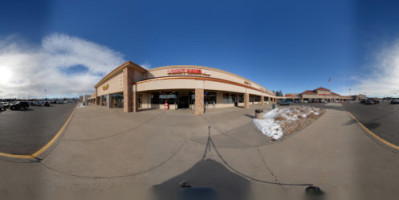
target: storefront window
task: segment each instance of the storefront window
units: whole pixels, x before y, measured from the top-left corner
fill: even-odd
[[[159,93],[152,93],[151,96],[151,104],[159,104],[160,100],[159,99]]]
[[[102,95],[102,106],[106,106],[107,104],[107,95]]]
[[[190,104],[194,105],[195,103],[195,94],[194,93],[190,93],[191,95],[191,97],[190,102],[191,100]]]
[[[111,94],[111,107],[114,108],[123,108],[123,94]]]
[[[239,94],[238,97],[238,101],[239,103],[243,103],[244,101],[244,95],[243,94]]]
[[[206,104],[216,104],[216,92],[205,92],[204,96],[204,100]]]
[[[223,93],[223,103],[229,104],[227,103],[233,103],[233,100],[231,94],[227,93]]]
[[[154,104],[164,104],[166,100],[168,103],[169,104],[175,104],[176,102],[176,95],[175,93],[167,92],[163,92],[161,93],[152,93],[151,96],[151,103]]]

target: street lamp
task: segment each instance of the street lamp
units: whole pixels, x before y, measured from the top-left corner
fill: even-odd
[[[45,91],[45,100],[47,100],[46,94],[47,90],[48,89],[43,90]]]

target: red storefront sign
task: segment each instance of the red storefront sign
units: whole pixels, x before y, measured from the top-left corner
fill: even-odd
[[[189,68],[187,69],[169,69],[167,70],[167,74],[171,75],[172,74],[192,74],[205,75],[209,76],[210,75],[209,72],[205,71],[204,71],[201,69],[193,69]]]

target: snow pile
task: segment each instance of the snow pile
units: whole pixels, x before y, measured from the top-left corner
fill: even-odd
[[[252,119],[255,125],[261,132],[267,136],[273,138],[271,139],[277,140],[281,138],[284,134],[284,128],[287,124],[291,124],[303,119],[305,119],[311,116],[316,116],[320,115],[321,109],[312,107],[307,107],[301,106],[303,107],[299,107],[277,108],[272,110],[264,114],[264,119]]]
[[[78,103],[77,106],[77,108],[82,108],[87,107],[82,104],[84,103]]]

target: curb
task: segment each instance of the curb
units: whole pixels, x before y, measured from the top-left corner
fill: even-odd
[[[399,150],[399,146],[398,146],[387,141],[377,135],[371,131],[360,122],[353,114],[348,111],[347,111],[349,116],[354,120],[356,121],[358,125],[364,129],[369,135],[386,145],[396,150]]]

